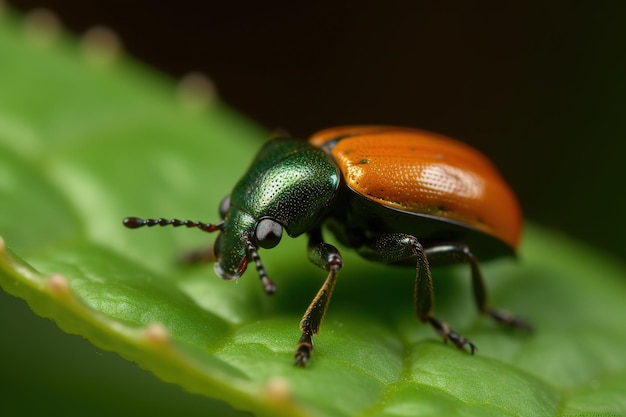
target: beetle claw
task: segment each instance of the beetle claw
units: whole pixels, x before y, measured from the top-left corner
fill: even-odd
[[[311,345],[304,344],[300,344],[302,345],[299,345],[295,355],[294,356],[295,358],[294,365],[297,366],[305,367],[307,363],[310,358],[311,352]]]
[[[466,338],[455,332],[451,331],[447,336],[446,340],[448,339],[452,341],[459,349],[465,350],[465,346],[469,346],[469,353],[473,355],[477,349],[476,345],[469,339]]]
[[[465,346],[469,346],[469,353],[473,355],[477,349],[476,345],[469,339],[464,337],[456,332],[450,329],[448,325],[444,322],[434,317],[431,316],[426,319],[433,327],[437,333],[441,336],[445,343],[450,340],[460,349],[465,350]]]
[[[310,353],[306,353],[301,351],[299,351],[295,354],[295,358],[294,365],[297,366],[305,367],[310,357]]]
[[[304,331],[298,343],[296,352],[294,356],[295,358],[294,365],[298,366],[305,367],[311,355],[311,352],[313,349],[312,335],[308,332]]]

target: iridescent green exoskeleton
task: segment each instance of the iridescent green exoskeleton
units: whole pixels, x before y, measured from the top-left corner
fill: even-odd
[[[258,253],[259,248],[273,248],[278,244],[284,230],[290,237],[308,234],[308,257],[311,262],[328,273],[327,278],[303,316],[300,326],[302,332],[295,354],[295,364],[305,366],[313,349],[313,335],[317,333],[329,302],[342,262],[338,249],[322,240],[322,226],[329,228],[343,246],[355,249],[362,257],[373,261],[414,266],[416,273],[414,291],[415,311],[420,320],[431,325],[440,336],[463,350],[467,346],[472,354],[476,347],[472,342],[454,331],[433,313],[433,287],[430,265],[470,264],[474,299],[479,310],[499,322],[514,327],[528,329],[529,324],[507,312],[490,307],[477,259],[487,260],[496,257],[513,255],[521,229],[521,215],[515,197],[486,158],[464,144],[414,129],[377,126],[361,126],[329,129],[318,133],[307,142],[289,138],[276,138],[265,144],[244,176],[220,205],[221,221],[215,224],[179,220],[126,218],[123,223],[130,228],[160,225],[195,227],[208,232],[219,232],[213,251],[216,274],[227,280],[239,279],[251,261],[255,264],[265,292],[271,295],[277,289],[266,273]],[[198,252],[189,259],[202,261],[207,253]]]
[[[314,147],[304,141],[285,138],[276,138],[266,143],[256,157],[247,173],[235,186],[231,195],[225,198],[220,206],[221,222],[214,224],[178,220],[125,218],[123,223],[130,228],[159,225],[197,227],[208,232],[220,231],[214,246],[215,261],[214,268],[217,275],[227,280],[234,280],[242,275],[250,261],[254,262],[266,293],[273,294],[277,288],[266,274],[257,251],[258,247],[266,249],[275,247],[281,240],[283,228],[290,237],[296,237],[306,232],[310,235],[309,258],[313,263],[327,270],[329,274],[315,301],[307,311],[301,323],[302,334],[296,355],[296,363],[304,365],[309,358],[312,347],[312,337],[318,330],[335,283],[336,274],[342,264],[338,250],[333,246],[322,241],[321,222],[332,208],[340,180],[338,169],[322,150]]]

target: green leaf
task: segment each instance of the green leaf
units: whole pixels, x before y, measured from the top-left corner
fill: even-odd
[[[24,299],[36,314],[52,319],[64,331],[84,337],[99,349],[114,352],[158,376],[213,401],[173,391],[122,365],[103,352],[105,367],[97,355],[84,355],[74,339],[46,327],[10,298],[0,298],[3,341],[0,355],[6,394],[3,404],[12,404],[12,415],[42,413],[57,409],[84,415],[117,402],[135,414],[172,413],[212,415],[241,415],[236,409],[269,416],[340,416],[505,415],[509,416],[620,415],[626,414],[626,334],[622,320],[626,313],[624,265],[554,233],[528,225],[519,261],[503,260],[483,265],[493,303],[528,317],[537,328],[531,335],[503,330],[474,312],[467,267],[435,270],[437,312],[481,349],[473,357],[445,344],[412,314],[413,271],[370,264],[344,249],[344,268],[308,369],[291,365],[301,316],[325,275],[306,261],[304,240],[285,240],[277,249],[261,252],[267,269],[280,288],[274,298],[265,296],[253,271],[235,283],[216,279],[210,267],[185,267],[174,261],[179,252],[208,245],[212,240],[200,232],[164,229],[133,231],[122,228],[121,219],[129,215],[217,220],[217,206],[246,168],[265,133],[215,100],[200,112],[182,102],[171,82],[125,59],[102,63],[87,59],[73,40],[62,37],[44,42],[26,34],[17,21],[4,15],[0,22],[0,259],[0,284],[7,293]],[[46,340],[26,334],[33,326]],[[60,357],[60,368],[50,359]]]

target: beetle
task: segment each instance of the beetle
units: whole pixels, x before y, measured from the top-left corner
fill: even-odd
[[[450,341],[459,348],[474,353],[476,346],[471,340],[454,331],[433,313],[433,292],[431,265],[469,264],[474,298],[479,311],[501,323],[515,328],[530,329],[530,324],[508,312],[490,307],[478,262],[504,256],[514,256],[522,230],[522,214],[516,197],[490,160],[469,145],[441,135],[411,128],[384,126],[347,126],[322,130],[305,141],[283,135],[273,138],[264,145],[243,177],[219,206],[221,221],[213,224],[187,220],[125,218],[123,224],[130,228],[149,226],[184,226],[219,233],[213,247],[216,274],[227,281],[239,278],[253,261],[266,294],[273,294],[277,288],[265,271],[258,252],[259,248],[270,249],[278,244],[284,231],[291,237],[308,234],[308,259],[328,274],[300,322],[301,336],[296,346],[295,365],[305,366],[310,359],[313,348],[313,336],[318,332],[343,262],[339,249],[323,240],[322,227],[330,231],[341,245],[355,250],[363,257],[372,261],[413,266],[416,270],[414,293],[415,313],[422,322],[429,323],[444,341]]]

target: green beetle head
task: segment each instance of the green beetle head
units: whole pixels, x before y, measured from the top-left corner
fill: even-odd
[[[283,230],[292,238],[318,227],[330,209],[340,180],[338,169],[323,151],[303,141],[284,138],[278,138],[267,142],[255,159],[247,172],[234,188],[230,196],[224,199],[219,207],[222,221],[215,224],[175,220],[126,218],[123,223],[128,227],[135,228],[143,226],[166,225],[196,227],[208,232],[220,231],[214,247],[216,274],[226,280],[238,279],[244,272],[250,261],[254,262],[266,293],[274,293],[275,286],[267,276],[258,254],[258,248],[272,249],[280,242]]]
[[[238,278],[245,270],[249,261],[254,262],[263,283],[266,292],[273,292],[273,285],[266,275],[258,254],[258,248],[270,249],[276,246],[280,241],[284,230],[289,236],[294,237],[318,227],[331,206],[339,183],[339,173],[335,166],[322,151],[305,142],[293,139],[273,139],[263,147],[247,172],[234,188],[230,196],[224,199],[220,207],[220,214],[224,222],[219,236],[215,244],[215,272],[221,277],[228,280]]]
[[[245,211],[235,207],[231,207],[231,199],[229,195],[220,204],[220,214],[223,220],[221,224],[220,233],[214,245],[214,253],[216,260],[214,267],[216,274],[227,281],[239,278],[246,269],[249,261],[255,262],[266,294],[275,292],[275,286],[266,275],[259,257],[257,248],[261,247],[269,249],[274,247],[279,243],[282,236],[283,226],[273,219],[267,217],[258,220]]]

